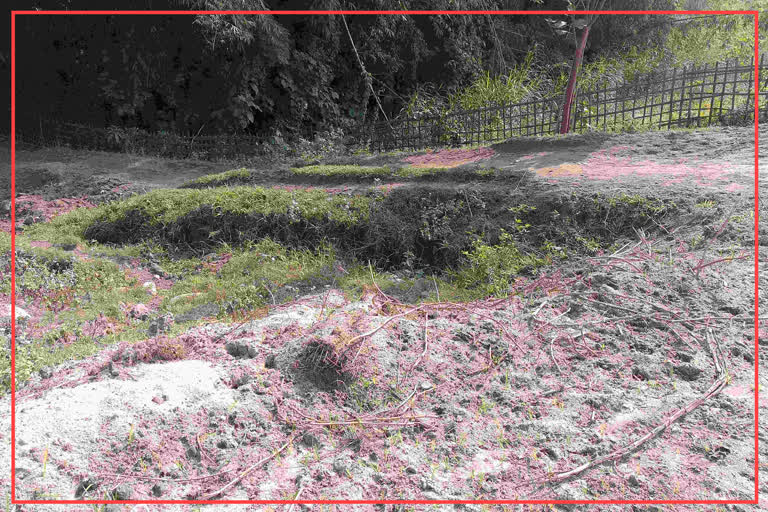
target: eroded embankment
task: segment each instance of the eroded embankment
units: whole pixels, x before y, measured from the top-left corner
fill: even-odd
[[[222,244],[237,245],[269,238],[288,247],[314,250],[328,243],[343,257],[373,264],[380,268],[394,270],[404,266],[434,270],[458,268],[466,263],[465,253],[477,245],[514,244],[520,251],[552,256],[566,250],[578,254],[609,247],[623,237],[634,236],[635,230],[655,232],[674,222],[674,217],[694,211],[684,200],[655,199],[636,195],[584,195],[553,190],[506,190],[502,187],[476,184],[468,186],[436,186],[418,185],[397,188],[385,194],[376,189],[364,195],[326,193],[318,190],[287,192],[245,187],[226,190],[236,204],[226,203],[215,191],[176,190],[173,196],[161,191],[156,198],[147,198],[98,214],[83,228],[82,237],[102,243],[133,244],[152,239],[175,253],[194,252],[204,254]],[[159,215],[154,200],[167,202],[165,213]]]

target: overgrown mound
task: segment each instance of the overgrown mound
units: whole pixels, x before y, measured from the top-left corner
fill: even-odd
[[[151,239],[169,248],[171,252],[190,251],[202,254],[224,243],[234,246],[269,238],[287,247],[313,250],[328,243],[343,257],[372,262],[381,268],[457,269],[486,246],[504,246],[509,258],[526,258],[535,253],[539,259],[521,260],[520,270],[557,255],[565,257],[567,252],[588,253],[607,247],[620,238],[632,235],[637,228],[652,232],[661,228],[670,214],[678,211],[679,207],[670,201],[621,194],[615,196],[559,194],[550,191],[508,191],[485,183],[459,187],[418,185],[394,189],[387,195],[347,196],[316,191],[299,191],[295,194],[283,190],[261,189],[260,204],[240,206],[245,200],[233,193],[231,197],[239,206],[227,206],[223,190],[197,191],[201,195],[174,199],[184,206],[185,212],[174,203],[167,206],[177,210],[173,216],[146,202],[136,202],[137,208],[126,209],[123,214],[98,219],[85,228],[83,237],[103,243],[124,244]],[[218,204],[212,206],[203,192],[210,192]]]

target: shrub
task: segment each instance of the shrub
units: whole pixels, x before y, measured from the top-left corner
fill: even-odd
[[[529,254],[522,253],[517,247],[512,235],[502,229],[498,244],[490,246],[478,239],[474,241],[471,250],[462,252],[468,259],[469,265],[455,274],[455,279],[458,285],[464,287],[477,287],[484,290],[487,295],[503,295],[507,293],[514,277],[526,269],[533,269],[547,263],[546,259]]]

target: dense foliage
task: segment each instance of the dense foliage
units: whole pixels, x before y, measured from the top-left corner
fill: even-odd
[[[428,113],[451,103],[465,108],[556,92],[563,87],[575,41],[570,16],[429,16],[405,15],[291,16],[287,15],[125,16],[71,16],[17,16],[17,93],[19,126],[31,130],[43,118],[59,118],[102,126],[133,127],[184,134],[249,133],[281,137],[333,131],[350,134],[375,121],[416,112]],[[669,16],[604,16],[592,26],[584,69],[596,81],[609,69],[630,74],[669,60],[665,41],[674,42],[675,62],[708,60],[749,54],[751,21],[745,15],[678,22]],[[316,10],[520,9],[529,10],[590,7],[586,0],[441,0],[437,2],[380,0],[315,0],[309,8]],[[133,3],[128,9],[163,9],[290,10],[308,7],[290,0],[146,0],[144,5]],[[673,0],[609,0],[607,9],[685,8],[687,3]],[[104,6],[75,0],[40,0],[35,5],[43,9],[96,9]],[[747,8],[766,0],[710,0],[704,8]]]

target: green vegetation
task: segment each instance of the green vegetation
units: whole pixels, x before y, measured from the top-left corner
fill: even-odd
[[[432,175],[452,170],[454,168],[434,167],[409,167],[411,166],[401,168],[396,171],[396,175],[400,177],[407,178],[415,178],[430,175]]]
[[[170,223],[204,205],[209,205],[219,213],[229,212],[235,214],[261,213],[265,214],[294,212],[305,219],[317,219],[328,218],[347,225],[366,221],[371,199],[367,197],[330,194],[321,190],[288,190],[241,186],[204,189],[170,189],[154,190],[146,194],[133,196],[125,200],[106,204],[90,209],[80,209],[54,218],[51,222],[30,226],[25,233],[32,239],[48,240],[54,243],[76,243],[81,241],[86,228],[98,221],[113,222],[125,218],[128,211],[137,210],[149,219],[152,224]]]
[[[234,179],[250,177],[250,172],[245,168],[240,168],[216,174],[206,175],[191,181],[186,185],[210,185],[214,186],[221,183]]]
[[[641,195],[629,195],[623,192],[607,198],[607,203],[610,208],[614,208],[621,205],[625,205],[635,207],[639,206],[647,214],[659,214],[676,207],[675,203],[665,203],[659,200],[651,199]],[[600,206],[605,200],[600,193],[593,200],[594,206]]]
[[[473,244],[472,249],[463,253],[469,259],[469,264],[466,268],[454,273],[454,281],[458,286],[466,288],[478,288],[488,295],[506,295],[514,279],[524,270],[531,270],[546,264],[547,259],[534,255],[522,253],[518,248],[511,234],[502,231],[497,245],[488,245],[477,239]]]
[[[534,51],[529,51],[521,63],[515,66],[504,75],[494,77],[487,70],[477,76],[469,86],[449,96],[449,104],[453,107],[459,107],[465,110],[469,110],[494,105],[504,105],[522,101],[533,91],[539,90],[542,83],[542,76],[534,73],[532,66],[535,55]]]
[[[368,167],[353,165],[312,165],[298,168],[292,168],[291,172],[298,175],[342,176],[360,176],[383,175],[387,175],[391,174],[391,169],[387,167]]]
[[[184,260],[175,262],[176,268],[195,266],[196,272],[178,282],[169,290],[163,293],[168,299],[183,295],[189,295],[188,300],[172,302],[167,300],[162,304],[175,315],[203,304],[218,304],[223,312],[229,306],[229,310],[252,310],[274,302],[280,289],[291,283],[304,282],[314,277],[331,283],[332,267],[334,260],[334,252],[328,247],[323,247],[314,252],[305,250],[289,250],[268,238],[258,242],[247,243],[243,248],[223,248],[218,252],[231,254],[230,259],[215,273],[208,270],[202,270],[199,260]]]
[[[701,17],[693,26],[679,25],[672,26],[665,45],[670,51],[676,65],[689,63],[698,64],[712,64],[735,58],[741,60],[751,59],[754,51],[754,32],[753,17],[748,15],[722,15],[718,16]],[[761,27],[768,19],[767,3],[763,0],[707,0],[705,10],[758,10]],[[768,34],[761,28],[759,36],[759,48],[766,48],[768,44]],[[678,0],[678,8],[683,8],[684,1]]]
[[[494,295],[503,297],[517,278],[573,254],[590,254],[602,249],[606,236],[620,236],[634,225],[659,218],[675,205],[639,195],[622,195],[570,198],[571,216],[558,221],[559,213],[544,204],[512,202],[504,191],[449,190],[426,187],[399,187],[385,196],[332,194],[319,190],[289,190],[242,187],[204,189],[157,190],[90,209],[81,209],[29,227],[18,238],[18,292],[23,300],[35,300],[43,309],[42,325],[58,323],[52,331],[40,335],[18,351],[19,379],[24,380],[43,367],[87,356],[116,341],[146,340],[149,319],[126,318],[126,307],[149,302],[151,296],[122,266],[132,259],[158,264],[165,273],[178,277],[169,289],[157,289],[160,307],[152,315],[171,313],[179,319],[170,332],[178,334],[203,317],[241,318],[308,293],[320,293],[333,285],[354,301],[375,284],[408,301],[467,301]],[[201,223],[215,222],[209,229],[226,230],[228,226],[209,217],[226,212],[287,213],[291,218],[279,218],[273,232],[257,234],[259,238],[205,239],[203,249],[216,255],[209,260],[179,256],[161,240],[145,240],[134,245],[110,246],[83,239],[83,232],[97,221],[123,221],[137,210],[148,223],[170,223],[204,205],[211,205],[214,211],[202,214]],[[323,231],[305,246],[306,238],[278,238],[293,228],[292,219],[334,220],[349,225],[349,231],[334,224],[326,237]],[[90,257],[87,261],[64,249],[32,247],[31,240],[74,243]],[[378,253],[354,253],[357,246],[399,248],[386,259],[374,260]],[[0,258],[9,261],[10,236],[0,233]],[[1,360],[0,377],[7,389],[9,375],[8,360]],[[10,293],[10,279],[0,279],[0,293]],[[435,249],[418,255],[418,243],[426,243]],[[190,217],[185,220],[193,229],[198,218]],[[577,215],[583,218],[584,226],[572,223]],[[417,169],[421,172],[441,172],[445,169]],[[383,270],[361,263],[369,259]],[[227,244],[226,240],[238,240],[237,246]]]

